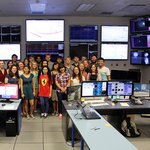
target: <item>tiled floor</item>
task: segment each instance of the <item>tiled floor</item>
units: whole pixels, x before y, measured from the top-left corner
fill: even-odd
[[[65,139],[64,139],[61,127],[61,120],[54,116],[50,116],[45,119],[41,118],[37,115],[36,119],[32,119],[28,120],[25,118],[23,118],[22,123],[22,128],[19,136],[13,137],[7,137],[6,138],[5,133],[1,128],[0,133],[0,150],[78,150],[80,149],[79,144],[80,146],[80,143],[76,144],[76,145],[74,149],[70,146],[66,144]],[[135,138],[129,138],[129,142],[130,141],[140,150],[150,150],[150,118],[142,118],[138,116],[137,118],[136,116],[136,122],[139,128],[141,129],[142,133],[141,137]]]

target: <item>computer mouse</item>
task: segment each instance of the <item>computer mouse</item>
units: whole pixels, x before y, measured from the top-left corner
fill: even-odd
[[[2,104],[2,106],[5,106],[7,104]]]

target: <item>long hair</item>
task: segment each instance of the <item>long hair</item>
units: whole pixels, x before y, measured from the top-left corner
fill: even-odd
[[[14,77],[15,76],[19,79],[18,69],[16,65],[12,65],[9,72],[10,77]],[[12,72],[12,68],[15,67],[16,67],[17,70],[15,74]]]
[[[81,84],[82,80],[82,75],[80,70],[79,67],[78,67],[77,66],[73,68],[73,80],[77,75],[74,73],[74,69],[77,68],[78,68],[79,71],[78,77]]]

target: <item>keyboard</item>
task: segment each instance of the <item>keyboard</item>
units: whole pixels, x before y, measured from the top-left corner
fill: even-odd
[[[89,104],[102,103],[105,101],[103,100],[87,100],[83,102],[85,103],[83,104]]]
[[[111,101],[113,101],[116,102],[114,101],[119,102],[130,102],[130,99],[116,99]]]
[[[90,106],[94,107],[99,106],[106,106],[110,104],[107,103],[92,103]]]

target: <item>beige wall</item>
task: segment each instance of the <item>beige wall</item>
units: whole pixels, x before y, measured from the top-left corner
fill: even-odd
[[[65,57],[69,55],[69,25],[73,24],[86,25],[125,25],[129,25],[129,19],[131,18],[125,17],[77,17],[69,16],[65,17],[59,16],[54,17],[50,16],[42,17],[44,16],[37,16],[33,17],[0,17],[0,25],[21,25],[21,57],[23,60],[26,56],[25,35],[25,20],[28,19],[64,19],[65,21]],[[125,70],[136,68],[143,70],[144,75],[142,75],[142,80],[145,82],[149,81],[149,77],[147,74],[147,69],[150,71],[149,67],[145,67],[130,65],[130,58],[128,55],[128,60],[126,61],[106,61],[106,67],[107,65],[110,69]],[[100,51],[100,33],[99,31],[99,37],[98,48]],[[129,46],[129,52],[130,50],[130,44]],[[146,78],[144,77],[145,75],[146,72]]]

